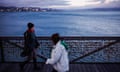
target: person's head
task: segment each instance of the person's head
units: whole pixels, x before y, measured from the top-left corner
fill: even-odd
[[[59,35],[60,34],[56,33],[52,35],[51,38],[54,44],[56,45],[57,43],[60,39]]]
[[[29,22],[27,26],[28,26],[28,29],[34,29],[34,24]]]

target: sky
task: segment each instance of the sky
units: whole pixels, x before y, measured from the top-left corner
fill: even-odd
[[[50,8],[65,8],[69,9],[74,8],[95,8],[99,7],[102,8],[100,7],[104,8],[108,7],[106,8],[113,7],[111,8],[115,7],[113,8],[118,7],[120,8],[120,0],[0,0],[0,6],[9,6],[24,7],[43,7],[47,8],[45,7]]]

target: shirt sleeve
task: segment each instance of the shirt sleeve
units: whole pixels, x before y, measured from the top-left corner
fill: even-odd
[[[46,64],[54,64],[59,61],[60,58],[62,54],[62,49],[60,47],[56,47],[55,50],[52,51],[51,58],[49,59],[47,59]]]

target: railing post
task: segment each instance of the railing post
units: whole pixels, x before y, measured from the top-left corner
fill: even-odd
[[[0,47],[1,51],[0,49],[1,53],[1,62],[5,62],[4,53],[3,42],[3,40],[0,40]]]

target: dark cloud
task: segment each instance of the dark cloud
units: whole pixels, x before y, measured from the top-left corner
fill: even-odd
[[[95,2],[100,1],[102,3],[98,5],[95,6],[104,7],[120,7],[120,0],[93,0],[89,0],[89,2]],[[107,1],[108,3],[105,2]]]
[[[0,5],[3,6],[12,6],[25,7],[23,6],[27,7],[31,6],[30,7],[32,6],[33,7],[44,7],[56,5],[56,6],[59,5],[68,5],[67,2],[68,1],[62,0],[0,0]]]
[[[117,2],[112,2],[105,5],[104,7],[115,7],[113,8],[117,7],[118,8],[119,7],[120,9],[120,1],[115,1]]]
[[[109,3],[119,2],[120,4],[120,0],[89,0],[86,2],[95,2],[100,1],[101,3],[105,3],[107,1],[111,2]]]
[[[0,0],[0,6],[10,6],[23,7],[44,7],[57,6],[63,6],[63,7],[68,5],[69,8],[69,2],[68,1],[70,0]],[[120,0],[108,0],[111,2],[107,4],[106,5],[106,0],[84,0],[87,2],[96,2],[100,1],[102,3],[98,5],[94,5],[96,6],[107,7],[120,7]]]

